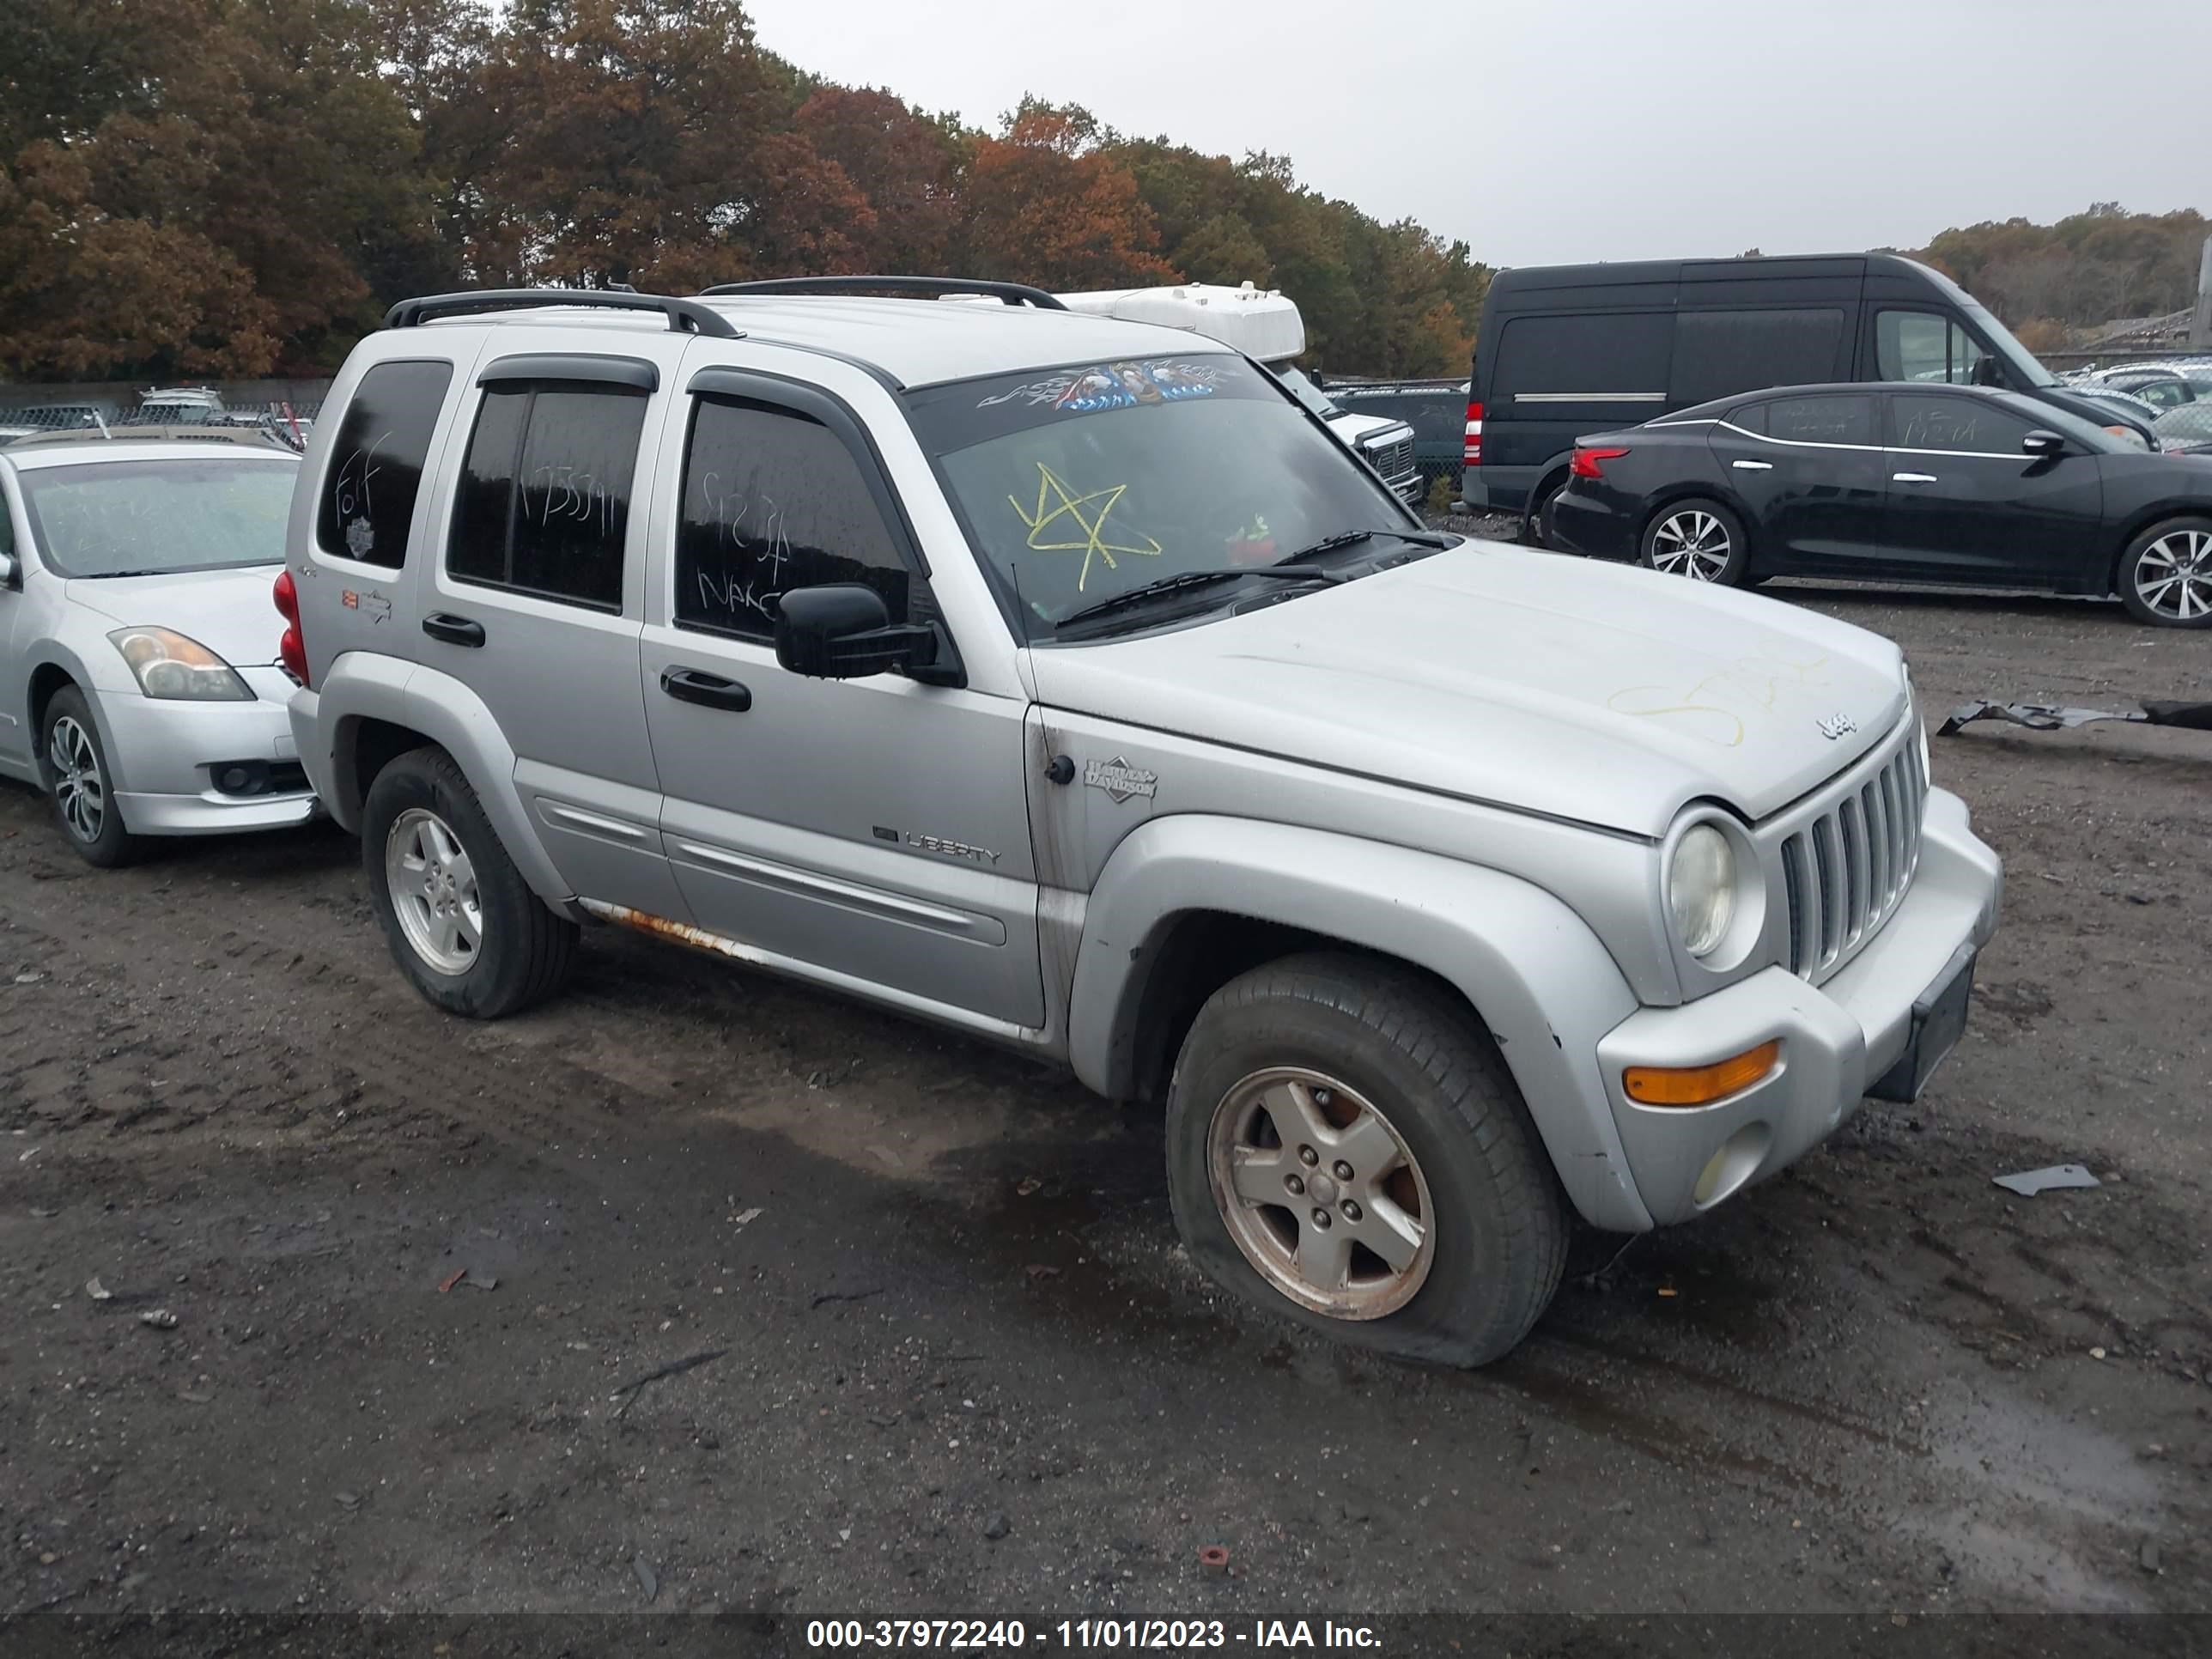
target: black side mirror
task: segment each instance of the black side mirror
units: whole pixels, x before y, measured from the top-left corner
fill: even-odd
[[[775,647],[779,664],[790,672],[813,678],[860,678],[899,669],[929,671],[938,664],[939,635],[927,625],[890,625],[885,601],[873,588],[857,583],[824,585],[790,590],[781,597],[775,626]]]
[[[2001,361],[1993,356],[1984,356],[1975,362],[1970,372],[1970,384],[1978,386],[2002,388],[2005,383]]]
[[[2039,459],[2051,459],[2060,458],[2068,453],[2067,441],[2061,434],[2040,428],[2032,430],[2024,435],[2021,441],[2021,450],[2024,454]]]

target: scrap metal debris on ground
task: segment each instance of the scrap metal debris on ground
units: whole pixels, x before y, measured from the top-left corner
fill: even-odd
[[[2026,1198],[2050,1189],[2097,1188],[2102,1183],[2081,1164],[2070,1164],[1992,1177],[1994,1183]]]
[[[1976,702],[1955,707],[1937,729],[1936,736],[1953,736],[1965,726],[1981,720],[1998,720],[2038,732],[2069,728],[2099,722],[2137,723],[2212,731],[2212,702],[2144,702],[2137,711],[2109,711],[2047,704]]]

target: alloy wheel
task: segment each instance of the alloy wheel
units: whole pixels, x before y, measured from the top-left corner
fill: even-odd
[[[413,807],[398,815],[386,838],[386,885],[402,933],[417,956],[437,973],[457,977],[467,972],[482,951],[484,922],[477,882],[471,859],[449,825],[432,811]]]
[[[1704,581],[1717,581],[1726,568],[1733,550],[1731,539],[1723,522],[1713,514],[1699,509],[1689,509],[1668,516],[1655,531],[1651,545],[1651,564],[1656,570]]]
[[[2144,547],[2137,556],[2132,574],[2136,592],[2146,607],[2160,616],[2185,623],[2212,615],[2212,532],[2179,530],[2161,537]]]
[[[97,841],[105,822],[106,805],[106,784],[92,737],[73,716],[65,714],[56,719],[50,732],[48,758],[53,775],[56,802],[65,827],[76,839],[88,844]]]
[[[1434,1212],[1427,1183],[1407,1144],[1380,1109],[1336,1079],[1304,1067],[1284,1066],[1255,1072],[1231,1086],[1214,1111],[1208,1138],[1208,1179],[1224,1224],[1248,1262],[1269,1285],[1297,1304],[1339,1319],[1379,1319],[1405,1306],[1420,1289],[1434,1258]]]

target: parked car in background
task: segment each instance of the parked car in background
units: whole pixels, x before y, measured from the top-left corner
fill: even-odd
[[[1259,289],[1249,280],[1239,286],[1189,283],[1160,288],[1065,293],[1054,296],[1071,312],[1175,328],[1206,336],[1237,348],[1269,368],[1338,438],[1370,463],[1401,500],[1418,507],[1426,486],[1415,462],[1416,437],[1413,427],[1393,416],[1353,410],[1336,400],[1295,363],[1307,344],[1302,314],[1293,301],[1278,291]]]
[[[2081,386],[2062,384],[1986,310],[1939,271],[1898,255],[1875,254],[1638,263],[1505,270],[1493,277],[1482,316],[1465,421],[1463,496],[1472,507],[1522,513],[1525,535],[1534,533],[1545,500],[1565,483],[1576,441],[1581,434],[1760,388],[1840,381],[1911,381],[1924,375],[1945,383],[2002,386],[2102,424],[2131,424],[2147,448],[2152,410],[2130,418],[2085,400]]]
[[[2089,415],[2110,436],[2131,447],[2148,449],[2155,446],[2154,427],[2160,409],[2137,394],[2098,382],[2086,382],[2068,389],[2087,406]]]
[[[477,1018],[511,1014],[558,991],[585,921],[622,924],[1060,1062],[1103,1094],[1161,1106],[1170,1206],[1194,1261],[1225,1288],[1316,1334],[1434,1363],[1481,1364],[1518,1343],[1561,1282],[1571,1215],[1630,1233],[1695,1217],[1792,1163],[1846,1122],[1863,1095],[1911,1098],[1958,1036],[2002,884],[1960,800],[1929,786],[1923,720],[1893,643],[1809,612],[1431,532],[1250,358],[1205,335],[1068,313],[1050,294],[944,279],[1004,304],[980,310],[873,296],[863,277],[728,287],[687,299],[612,293],[457,295],[404,302],[349,356],[309,450],[277,586],[301,751],[338,822],[361,834],[366,884],[400,973],[434,1006]],[[1735,686],[1735,733],[1680,705],[1747,658],[1802,664],[1801,678]]]
[[[1430,485],[1439,477],[1448,480],[1455,497],[1460,492],[1462,465],[1465,407],[1470,388],[1465,380],[1345,380],[1331,377],[1322,380],[1323,391],[1339,405],[1352,413],[1401,420],[1412,428],[1415,437],[1414,459],[1422,478],[1424,499]]]
[[[1585,436],[1551,512],[1549,532],[1560,549],[1644,565],[1701,581],[1742,585],[1783,574],[1943,582],[2118,596],[2138,620],[2163,626],[2212,627],[2212,468],[2134,448],[2083,419],[2017,392],[1903,383],[1796,387],[1720,400],[1632,428]]]
[[[2155,420],[2154,431],[2161,451],[2170,454],[2201,455],[2212,453],[2212,398],[2206,398],[2167,410]]]
[[[2100,376],[2097,383],[2105,388],[2133,395],[2160,412],[2202,399],[2212,398],[2212,384],[2201,385],[2173,368],[2145,367],[2107,371]]]
[[[94,865],[117,866],[141,850],[146,837],[279,827],[304,822],[315,810],[285,713],[293,683],[276,665],[267,623],[268,585],[283,559],[284,526],[299,462],[289,452],[244,434],[201,434],[190,441],[90,434],[30,437],[0,451],[0,771],[46,790],[70,846]]]

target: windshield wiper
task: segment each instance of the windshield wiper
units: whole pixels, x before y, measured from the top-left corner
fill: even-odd
[[[1453,538],[1437,532],[1387,528],[1355,529],[1332,535],[1291,554],[1266,568],[1277,569],[1297,566],[1337,550],[1381,536],[1389,536],[1412,544],[1441,549],[1455,544]]]
[[[1280,561],[1276,564],[1226,568],[1187,572],[1162,578],[1095,601],[1070,613],[1054,623],[1055,632],[1066,629],[1068,625],[1176,593],[1248,577],[1332,583],[1346,580],[1341,576],[1305,568],[1284,568]]]

